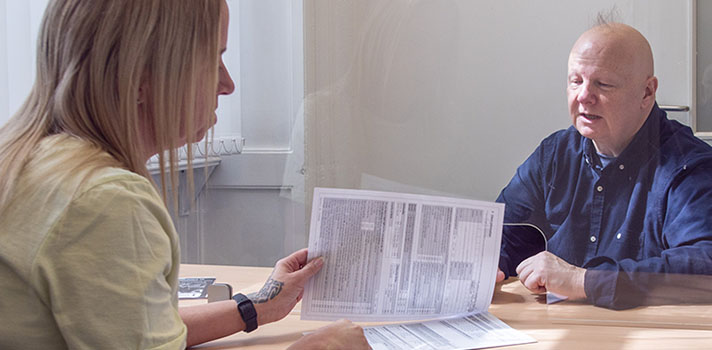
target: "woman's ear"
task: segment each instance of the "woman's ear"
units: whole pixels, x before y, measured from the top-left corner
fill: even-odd
[[[140,105],[144,103],[145,103],[146,99],[147,84],[143,82],[142,82],[139,87],[138,92],[137,104]]]
[[[150,83],[149,85],[150,76],[147,69],[144,69],[141,75],[140,81],[137,94],[138,96],[136,101],[138,105],[144,104],[150,101]]]

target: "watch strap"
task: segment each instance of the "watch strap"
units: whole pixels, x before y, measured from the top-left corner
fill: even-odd
[[[258,328],[257,319],[257,313],[253,303],[248,297],[241,293],[236,293],[232,298],[237,304],[238,310],[244,322],[246,327],[244,331],[248,333]]]

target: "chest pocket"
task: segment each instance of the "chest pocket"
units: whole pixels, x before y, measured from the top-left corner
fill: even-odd
[[[628,259],[641,260],[644,254],[644,236],[641,231],[619,230],[613,234],[610,241],[610,245],[606,251],[606,255],[608,255],[616,260]]]

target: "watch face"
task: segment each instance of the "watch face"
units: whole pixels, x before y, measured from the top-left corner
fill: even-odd
[[[251,332],[257,328],[257,314],[252,301],[243,294],[239,293],[235,295],[231,298],[237,302],[238,310],[246,326],[245,332]]]

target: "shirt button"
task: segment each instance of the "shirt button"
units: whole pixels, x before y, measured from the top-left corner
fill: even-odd
[[[591,243],[596,242],[596,238],[595,236],[591,236],[590,239],[590,241],[593,242]]]
[[[602,192],[604,188],[602,188],[604,187],[600,185],[599,186],[598,185],[596,189],[598,192]]]
[[[625,168],[624,164],[620,164],[619,167],[620,170],[624,170]]]
[[[621,233],[618,233],[616,236],[617,239],[621,239],[622,235]]]

